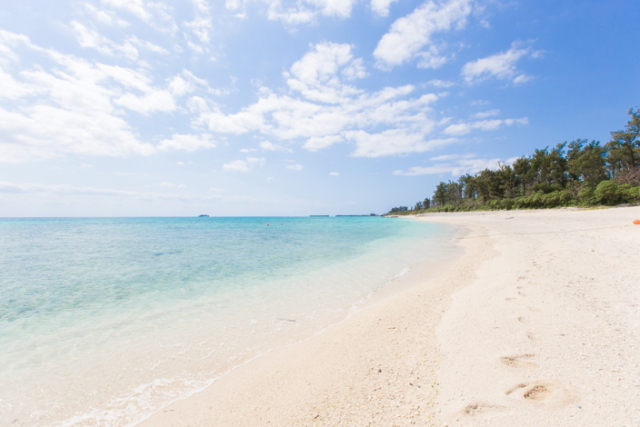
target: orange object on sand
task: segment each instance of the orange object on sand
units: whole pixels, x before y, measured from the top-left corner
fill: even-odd
[[[633,224],[640,225],[640,220],[637,220],[637,219],[633,221]]]

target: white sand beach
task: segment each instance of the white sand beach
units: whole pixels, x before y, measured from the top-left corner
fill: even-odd
[[[233,370],[204,391],[169,406],[139,425],[146,426],[412,426],[640,426],[640,226],[632,223],[640,217],[640,207],[610,209],[514,211],[427,215],[416,220],[452,223],[469,230],[457,240],[467,253],[435,277],[418,264],[394,286],[406,289],[366,305],[349,318],[307,341],[270,353]]]

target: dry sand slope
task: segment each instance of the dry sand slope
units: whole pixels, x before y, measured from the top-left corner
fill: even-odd
[[[419,220],[438,221],[459,225],[472,230],[459,240],[467,252],[435,280],[420,264],[400,280],[412,288],[371,304],[348,319],[305,342],[272,353],[235,369],[209,388],[154,415],[142,425],[147,426],[425,426],[640,426],[640,225],[632,225],[633,219],[640,218],[640,207],[586,211],[557,210],[430,215]]]
[[[586,211],[558,210],[461,214],[435,217],[430,220],[482,226],[493,241],[498,255],[482,265],[474,282],[454,296],[452,305],[438,328],[443,359],[439,370],[441,418],[444,424],[471,426],[640,426],[640,226],[632,224],[633,219],[640,218],[640,207]]]

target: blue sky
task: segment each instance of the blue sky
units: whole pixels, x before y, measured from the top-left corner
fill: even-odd
[[[28,0],[4,3],[0,15],[0,216],[113,216],[288,215],[378,213],[431,196],[435,184],[505,162],[537,149],[580,137],[608,142],[609,132],[625,125],[627,108],[640,106],[640,61],[637,54],[640,5],[637,1],[558,1],[270,0],[184,1],[112,0],[67,1]]]

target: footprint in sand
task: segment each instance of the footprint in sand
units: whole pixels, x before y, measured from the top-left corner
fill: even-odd
[[[491,405],[480,403],[474,403],[468,405],[461,411],[464,415],[474,417],[488,412],[499,411],[505,408],[501,406]]]
[[[500,361],[504,364],[510,367],[517,368],[531,368],[539,366],[531,359],[535,359],[536,355],[529,353],[513,356],[506,356],[500,357]]]
[[[524,392],[523,397],[526,399],[533,401],[542,401],[547,399],[551,395],[552,391],[547,385],[538,384],[534,385]]]
[[[521,384],[518,384],[504,393],[507,395],[509,395],[516,391],[521,389],[527,387],[527,384],[523,383],[519,383]]]
[[[573,400],[569,392],[557,384],[549,382],[536,382],[532,383],[520,383],[505,392],[504,394],[533,403],[554,402],[558,404],[568,404]]]
[[[520,317],[518,317],[517,320],[521,323],[525,324],[530,323],[530,321],[528,317],[522,316]]]

